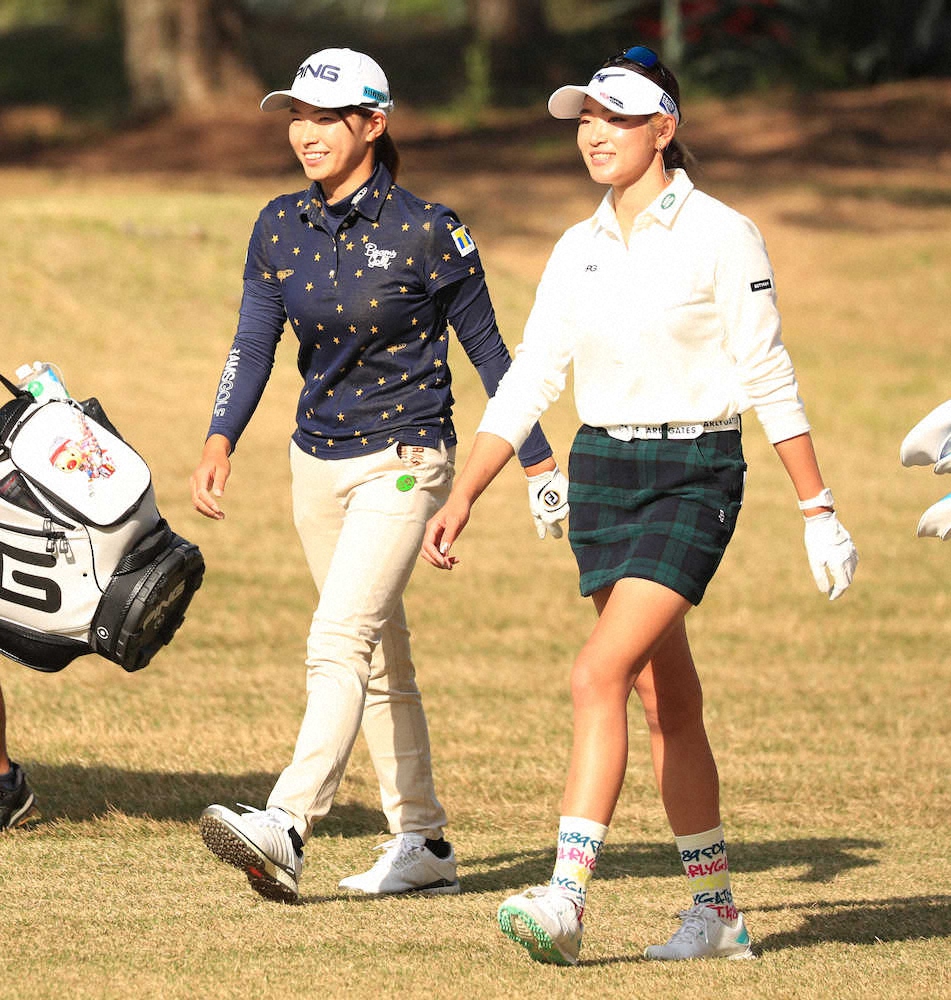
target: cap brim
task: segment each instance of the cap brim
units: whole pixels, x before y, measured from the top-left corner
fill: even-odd
[[[578,117],[584,101],[587,96],[593,96],[586,87],[575,86],[563,86],[554,92],[548,100],[548,110],[553,117],[561,119],[569,119]]]
[[[270,93],[264,97],[260,103],[260,109],[263,111],[274,111],[289,108],[293,94],[289,91],[276,91]]]

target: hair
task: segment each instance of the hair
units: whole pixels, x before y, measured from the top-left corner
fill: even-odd
[[[675,102],[682,125],[684,118],[681,104],[679,83],[673,72],[658,59],[651,68],[646,67],[635,61],[627,59],[621,54],[606,61],[601,68],[612,66],[619,66],[645,77],[665,91]],[[695,159],[688,148],[675,136],[663,151],[664,169],[682,168]],[[652,119],[652,123],[664,115],[659,112]]]

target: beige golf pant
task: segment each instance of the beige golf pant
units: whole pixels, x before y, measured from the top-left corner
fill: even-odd
[[[306,841],[314,824],[329,812],[361,725],[380,785],[382,806],[392,832],[418,832],[433,838],[440,837],[447,818],[435,794],[427,723],[416,683],[402,598],[419,553],[426,522],[446,500],[453,475],[454,449],[402,446],[351,459],[327,460],[313,458],[292,442],[290,449],[294,519],[319,595],[307,642],[307,703],[292,761],[279,777],[266,804],[289,812],[300,835]]]

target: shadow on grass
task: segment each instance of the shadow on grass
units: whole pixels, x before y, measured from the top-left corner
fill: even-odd
[[[884,846],[882,842],[852,838],[803,838],[786,840],[730,843],[730,867],[738,872],[755,872],[781,868],[804,868],[802,872],[790,877],[794,881],[826,884],[845,871],[877,865],[877,859],[856,852],[874,851]],[[463,889],[467,892],[490,892],[548,882],[553,861],[553,850],[500,853],[480,859],[469,859],[467,864],[485,870],[463,877]],[[673,843],[609,843],[599,859],[597,874],[599,880],[644,877],[683,876]]]
[[[781,911],[809,911],[802,923],[797,929],[771,935],[756,942],[756,950],[763,953],[835,942],[851,944],[870,944],[951,936],[951,895],[916,896],[879,899],[839,900],[810,903],[797,903],[758,908],[758,912]],[[747,915],[756,911],[746,910]]]
[[[71,764],[50,766],[39,763],[24,763],[30,783],[36,793],[42,821],[62,820],[81,822],[102,818],[111,812],[160,820],[195,821],[206,806],[215,802],[232,807],[239,802],[263,808],[278,773],[258,772],[239,774],[134,771],[100,765],[90,766]],[[381,811],[353,803],[337,804],[319,826],[320,833],[329,836],[359,837],[386,831],[386,821]]]

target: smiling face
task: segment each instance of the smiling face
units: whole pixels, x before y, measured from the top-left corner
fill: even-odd
[[[380,112],[365,113],[352,109],[321,109],[293,99],[290,110],[289,141],[309,180],[319,182],[328,201],[333,202],[355,190],[370,177],[374,168],[374,142],[386,130],[386,117]]]
[[[584,103],[578,119],[577,144],[591,176],[597,183],[609,184],[617,191],[623,191],[656,174],[663,179],[663,162],[662,151],[674,136],[675,124],[671,117],[659,114],[634,116],[622,115],[588,97]]]

